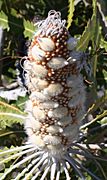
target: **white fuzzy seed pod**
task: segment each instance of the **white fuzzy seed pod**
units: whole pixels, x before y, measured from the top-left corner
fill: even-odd
[[[47,88],[44,89],[43,94],[50,96],[56,96],[62,93],[63,89],[62,85],[58,83],[54,84],[50,84]]]
[[[52,134],[61,133],[63,132],[63,129],[57,125],[52,125],[48,127],[47,128],[47,132]]]
[[[43,94],[43,93],[36,91],[35,91],[30,95],[30,99],[33,101],[38,100],[39,102],[43,102],[49,99],[49,97],[48,96]]]
[[[59,144],[61,144],[61,138],[57,136],[47,135],[43,138],[43,139],[46,145],[47,144],[54,145],[55,146]]]
[[[48,111],[48,115],[50,118],[53,117],[57,118],[61,118],[67,115],[68,113],[68,109],[65,107],[59,107],[56,109],[50,110]]]
[[[34,86],[36,90],[37,89],[42,90],[48,86],[48,82],[45,80],[44,80],[34,77],[31,78],[31,82],[33,86],[33,88]]]
[[[68,65],[68,61],[67,63],[66,59],[58,57],[56,57],[52,58],[48,63],[48,66],[51,68],[56,70],[57,69],[63,68],[64,66]]]
[[[56,102],[52,101],[48,101],[46,102],[40,103],[40,108],[43,109],[51,109],[56,108],[60,105]]]
[[[33,144],[35,146],[40,146],[38,147],[43,148],[45,145],[44,141],[42,140],[41,136],[39,136],[35,134],[31,135],[33,136],[29,136],[28,141],[28,142]]]
[[[47,51],[53,51],[55,47],[55,44],[52,39],[48,38],[39,38],[41,37],[37,38],[37,40],[42,50]]]
[[[70,37],[67,42],[67,48],[70,50],[72,50],[76,47],[77,43],[77,39],[72,37]]]
[[[47,76],[48,70],[44,67],[41,65],[39,65],[34,62],[32,62],[31,65],[31,73],[34,74],[35,77],[40,78],[45,78]]]
[[[63,117],[56,122],[61,126],[65,126],[70,124],[71,122],[72,124],[72,118],[70,114],[68,115]]]
[[[45,52],[35,45],[35,47],[34,45],[31,51],[31,54],[33,58],[37,61],[42,61],[43,60],[45,56]]]
[[[28,135],[28,136],[32,136],[35,132],[39,130],[41,126],[41,123],[38,121],[34,119],[36,118],[32,117],[32,119],[30,115],[29,118],[26,119],[25,125],[26,131]]]
[[[33,114],[36,120],[40,121],[44,121],[46,117],[45,114],[46,113],[42,110],[38,108],[40,107],[34,106],[33,109]]]

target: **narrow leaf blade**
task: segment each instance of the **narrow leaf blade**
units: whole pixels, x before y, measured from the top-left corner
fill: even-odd
[[[91,19],[88,21],[87,26],[86,26],[84,31],[82,35],[81,36],[80,40],[78,42],[76,49],[78,51],[85,51],[87,47],[89,42],[93,37],[95,29],[96,17],[93,15]]]
[[[70,27],[73,20],[72,17],[73,19],[73,14],[75,9],[74,2],[74,0],[70,0],[68,1],[69,3],[69,10],[68,11],[69,15],[68,13],[67,25],[68,23],[67,28],[69,28]]]
[[[6,14],[2,11],[0,13],[0,26],[4,29],[8,29],[9,28],[8,23],[8,18]]]

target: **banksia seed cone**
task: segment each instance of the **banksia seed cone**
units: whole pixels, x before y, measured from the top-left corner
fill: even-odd
[[[76,54],[71,52],[72,48],[70,44],[70,40],[68,32],[65,26],[65,21],[61,21],[59,12],[50,11],[48,16],[46,20],[41,22],[38,31],[35,35],[29,48],[28,55],[28,59],[25,63],[24,67],[27,72],[26,77],[26,84],[29,90],[30,94],[29,101],[27,105],[28,118],[26,119],[25,128],[29,138],[29,142],[38,147],[49,153],[49,156],[56,156],[60,159],[66,151],[73,141],[77,139],[82,117],[84,113],[84,106],[85,96],[83,80],[80,74],[79,69],[79,59],[77,59]]]
[[[82,57],[81,53],[74,51],[73,49],[76,44],[76,40],[70,36],[65,26],[65,21],[62,21],[61,18],[60,13],[55,11],[50,11],[46,20],[39,22],[38,26],[38,30],[35,35],[32,41],[28,51],[28,59],[24,63],[25,77],[26,85],[30,94],[29,99],[26,105],[26,111],[28,115],[25,122],[25,129],[27,133],[28,137],[28,141],[27,145],[15,149],[17,151],[21,149],[24,150],[10,157],[18,157],[16,156],[27,154],[25,158],[14,165],[3,175],[1,179],[5,179],[8,174],[16,168],[29,161],[32,162],[14,179],[17,180],[24,176],[23,180],[31,179],[34,180],[41,174],[40,180],[45,179],[46,175],[50,172],[50,180],[55,180],[53,179],[60,180],[60,175],[64,170],[67,180],[70,180],[69,169],[71,165],[77,172],[81,179],[85,179],[80,169],[82,168],[84,171],[84,167],[77,161],[73,158],[73,154],[78,153],[80,154],[79,150],[74,150],[72,146],[80,148],[75,142],[78,138],[79,132],[79,128],[81,124],[81,120],[84,114],[85,90],[82,75],[80,75],[81,57]]]

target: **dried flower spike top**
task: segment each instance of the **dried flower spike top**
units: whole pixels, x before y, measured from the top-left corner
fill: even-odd
[[[57,12],[53,10],[51,10],[50,12],[49,10],[48,17],[46,19],[38,23],[38,27],[41,34],[45,36],[53,36],[53,35],[62,33],[63,30],[66,29],[65,26],[66,21],[65,20],[61,20],[61,13],[59,12]]]

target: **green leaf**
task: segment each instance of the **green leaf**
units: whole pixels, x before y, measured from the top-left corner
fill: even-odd
[[[97,115],[95,119],[93,120],[95,121],[106,116],[107,116],[107,110],[103,110],[105,111],[101,114]]]
[[[8,29],[8,31],[10,27],[12,30],[15,28],[15,32],[16,32],[16,28],[17,28],[17,32],[18,34],[19,30],[24,30],[25,37],[27,37],[31,38],[33,35],[35,31],[35,27],[34,27],[33,23],[32,23],[29,21],[23,20],[19,18],[15,15],[15,11],[12,11],[12,14],[9,14],[7,17],[3,11],[1,11],[0,14],[0,24],[4,29]]]
[[[83,129],[89,126],[100,119],[106,116],[107,116],[107,109],[106,111],[105,109],[103,113],[96,116],[96,118],[95,118],[91,121],[82,126],[81,125],[81,129]]]
[[[76,49],[78,51],[85,51],[87,47],[90,40],[93,39],[94,33],[95,31],[96,17],[94,14],[90,20],[89,18],[89,20],[86,27],[85,28],[84,32],[83,33],[80,38],[80,39],[77,44]]]
[[[77,45],[76,50],[83,51],[85,51],[88,45],[90,40],[94,41],[93,40],[94,36],[97,29],[96,26],[96,21],[97,23],[96,18],[96,14],[97,16],[96,12],[97,8],[96,10],[96,0],[93,0],[92,2],[93,10],[93,14],[91,18],[90,20],[89,18],[89,20],[86,27],[85,26],[85,31],[84,29],[82,36],[81,34],[80,40],[79,40]]]
[[[92,0],[93,11],[93,15],[96,15],[97,5],[96,7],[97,3],[96,5],[96,0]]]
[[[105,48],[106,52],[107,50],[107,41],[105,41],[102,37],[101,39],[100,46],[101,48]]]
[[[6,14],[2,11],[0,13],[0,26],[4,27],[2,28],[5,29],[9,29],[8,20],[8,18]]]
[[[14,106],[8,104],[4,102],[0,101],[0,129],[2,129],[6,128],[6,126],[10,127],[12,124],[17,123],[23,124],[24,119],[25,117],[25,113],[24,113]]]
[[[99,19],[97,19],[95,27],[94,36],[92,40],[93,42],[93,47],[98,48],[99,48],[101,37],[101,29]]]
[[[21,131],[14,131],[7,129],[3,129],[1,130],[0,131],[0,138],[6,136],[8,136],[15,133],[15,134],[18,133],[16,134],[20,133],[25,132],[20,130]]]
[[[16,147],[12,146],[10,148],[6,147],[5,147],[2,149],[0,149],[0,162],[1,163],[2,160],[3,163],[2,164],[6,163],[7,163],[13,159],[16,159],[18,157],[16,156],[14,157],[15,154],[20,151],[19,148],[20,147]],[[7,170],[5,167],[5,172]],[[12,158],[11,159],[11,157],[12,157]],[[10,168],[10,167],[9,166],[9,168]],[[0,164],[0,165],[1,165],[1,164]]]
[[[33,23],[29,21],[24,19],[24,29],[25,27],[24,33],[25,37],[27,37],[32,38],[32,37],[34,34],[36,28],[35,27]]]
[[[25,113],[21,111],[21,110],[16,107],[12,105],[9,105],[8,103],[1,101],[0,102],[0,110],[3,110],[5,113],[7,109],[8,112],[14,112],[19,114],[23,114],[21,115],[25,114]]]
[[[100,121],[98,122],[103,125],[106,124],[107,124],[107,116],[105,117]]]
[[[107,19],[104,14],[103,12],[103,8],[101,7],[101,3],[97,2],[97,6],[101,17],[100,19],[103,23],[105,25],[101,27],[105,29],[104,31],[107,31]],[[105,8],[106,8],[106,7],[105,6]]]
[[[74,2],[74,0],[70,0],[68,1],[69,3],[69,10],[68,11],[69,15],[68,13],[67,23],[68,25],[67,24],[67,29],[70,27],[73,20],[72,17],[73,19],[73,14],[75,9]]]
[[[107,95],[104,95],[104,96],[96,100],[96,101],[88,110],[87,114],[93,113],[94,112],[100,107],[103,105],[104,105],[104,104],[107,100]]]
[[[0,10],[1,8],[3,3],[4,2],[0,1]]]
[[[94,35],[92,41],[93,47],[95,51],[98,49],[99,49],[100,45],[101,35],[101,29],[99,21],[99,18],[96,22]],[[98,55],[96,52],[95,54],[92,59],[93,65],[93,76],[95,80],[96,77],[97,65]]]
[[[12,145],[12,146],[8,148],[6,145],[3,149],[0,149],[0,156],[1,158],[3,152],[3,156],[5,154],[6,155],[8,153],[4,153],[9,150],[10,150],[10,153],[11,154],[15,153],[13,152],[15,151],[11,151],[11,150],[15,148],[16,147]]]
[[[24,118],[24,116],[18,114],[12,113],[10,113],[0,112],[0,128],[2,128],[2,129],[7,127],[5,126],[9,126],[9,128],[12,124],[17,123],[23,124]]]

